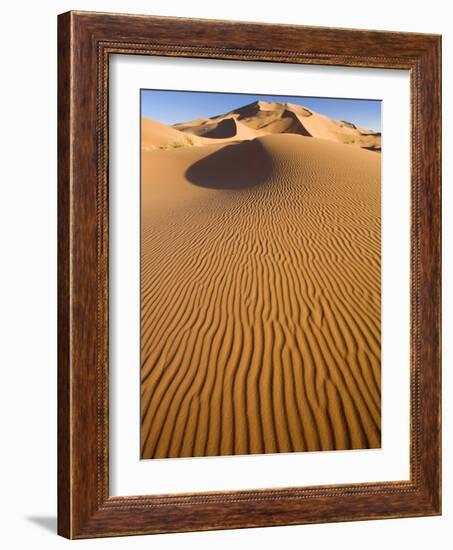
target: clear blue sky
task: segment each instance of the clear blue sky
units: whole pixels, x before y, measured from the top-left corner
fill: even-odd
[[[180,122],[184,122],[203,117],[209,117],[225,113],[239,107],[257,100],[296,103],[335,119],[348,121],[367,129],[381,131],[381,100],[323,98],[299,96],[260,95],[204,92],[148,90],[141,90],[141,102],[142,116],[153,119],[166,124],[174,124]]]

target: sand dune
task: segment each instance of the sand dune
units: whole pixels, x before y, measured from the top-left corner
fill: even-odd
[[[203,124],[198,128],[194,128],[193,131],[181,131],[175,128],[147,118],[142,118],[142,151],[146,152],[158,149],[173,149],[185,147],[204,146],[204,145],[224,143],[235,143],[240,141],[253,139],[262,134],[233,119],[225,119],[215,123],[209,124]]]
[[[233,118],[228,117],[219,121],[201,124],[197,127],[189,127],[192,129],[184,132],[207,138],[222,139],[232,139],[236,140],[253,139],[259,134],[252,129]]]
[[[188,135],[172,127],[150,119],[144,118],[142,120],[142,137],[141,146],[143,151],[150,151],[156,149],[177,147],[194,145],[197,141],[196,138]]]
[[[143,458],[157,458],[370,448],[380,447],[380,154],[326,139],[278,132],[235,144],[214,141],[204,146],[148,151],[142,154],[142,204],[141,437]],[[252,128],[250,111],[235,113],[237,122],[258,132],[287,118],[271,116],[276,106],[258,106],[259,119]],[[313,136],[324,122],[302,110],[288,117]],[[335,136],[336,127],[325,126]],[[346,126],[342,131],[361,132]]]
[[[349,144],[378,151],[381,147],[381,133],[358,127],[351,122],[335,120],[300,105],[287,103],[256,101],[242,107],[217,116],[183,123],[175,124],[173,128],[184,133],[196,136],[232,138],[224,132],[226,128],[240,127],[242,135],[238,139],[250,139],[268,134],[283,133],[290,133],[322,139],[331,140],[340,143]]]

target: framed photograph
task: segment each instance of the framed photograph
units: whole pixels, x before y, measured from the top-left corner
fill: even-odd
[[[81,538],[434,515],[441,514],[440,431],[440,294],[441,128],[440,37],[433,35],[80,12],[59,15],[58,197],[59,211],[59,362],[58,531],[67,538]]]

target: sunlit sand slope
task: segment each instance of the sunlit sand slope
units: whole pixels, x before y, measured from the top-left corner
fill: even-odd
[[[141,145],[143,153],[157,149],[168,148],[175,148],[183,146],[188,146],[198,144],[198,141],[196,137],[189,136],[172,127],[151,119],[143,118],[141,130],[142,134]]]
[[[380,447],[380,155],[361,148],[298,135],[277,134],[229,145],[222,144],[145,152],[142,156],[142,364],[141,373],[142,457],[153,458],[371,448]]]

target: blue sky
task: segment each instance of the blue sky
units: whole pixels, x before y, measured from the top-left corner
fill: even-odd
[[[381,100],[324,98],[300,96],[261,95],[182,91],[141,90],[141,102],[142,116],[153,119],[166,124],[173,124],[179,122],[184,122],[198,118],[218,115],[257,100],[296,103],[335,119],[348,121],[365,128],[381,132]]]

